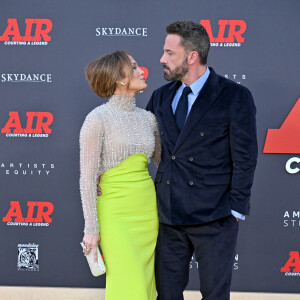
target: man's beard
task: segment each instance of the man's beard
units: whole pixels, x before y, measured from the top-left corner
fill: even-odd
[[[188,71],[187,58],[186,56],[182,64],[174,69],[175,70],[171,70],[166,64],[163,64],[163,67],[169,70],[169,72],[168,74],[165,70],[164,74],[164,78],[168,81],[180,81],[187,73]]]

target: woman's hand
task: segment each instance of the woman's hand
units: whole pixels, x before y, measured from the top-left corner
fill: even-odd
[[[100,240],[100,235],[99,233],[95,234],[88,234],[86,233],[83,238],[83,244],[86,246],[87,250],[83,250],[84,254],[87,255],[88,255],[91,250],[93,251],[94,261],[97,262],[98,260],[97,248],[99,244]]]

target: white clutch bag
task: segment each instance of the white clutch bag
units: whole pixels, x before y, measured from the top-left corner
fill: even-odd
[[[93,251],[91,250],[88,255],[86,255],[87,260],[92,274],[94,276],[99,276],[105,273],[106,272],[106,268],[101,254],[98,246],[97,248],[98,258],[98,262],[95,262],[94,260]],[[81,242],[81,245],[84,250],[87,250],[86,246]]]

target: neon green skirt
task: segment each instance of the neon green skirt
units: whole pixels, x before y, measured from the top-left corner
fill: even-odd
[[[100,243],[104,258],[107,270],[106,277],[106,300],[152,300],[156,299],[156,291],[154,271],[154,256],[156,243],[158,232],[158,220],[155,188],[148,171],[146,154],[138,153],[129,157],[118,165],[101,175],[100,187],[102,191],[102,195],[98,197],[97,208],[101,239]]]

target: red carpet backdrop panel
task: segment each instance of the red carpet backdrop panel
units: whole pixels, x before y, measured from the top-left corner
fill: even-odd
[[[97,57],[119,50],[126,50],[134,57],[147,74],[148,89],[137,96],[137,106],[145,107],[154,89],[166,83],[159,60],[163,52],[166,25],[174,21],[188,19],[203,24],[212,40],[208,63],[217,73],[245,86],[252,92],[257,108],[257,118],[259,157],[251,201],[251,214],[240,225],[237,253],[235,257],[232,290],[254,292],[300,292],[300,212],[299,191],[300,167],[299,30],[300,1],[295,0],[283,1],[275,0],[257,1],[219,0],[129,1],[113,0],[109,1],[37,0],[19,1],[1,1],[0,8],[0,177],[0,229],[2,244],[0,251],[0,265],[3,270],[0,274],[0,285],[71,287],[105,287],[105,275],[98,278],[92,277],[79,243],[83,234],[83,218],[79,190],[79,131],[86,115],[95,107],[105,102],[90,90],[84,75],[84,67]],[[193,257],[190,263],[190,278],[188,289],[199,290],[197,264]],[[155,167],[150,164],[151,176],[155,175]]]

